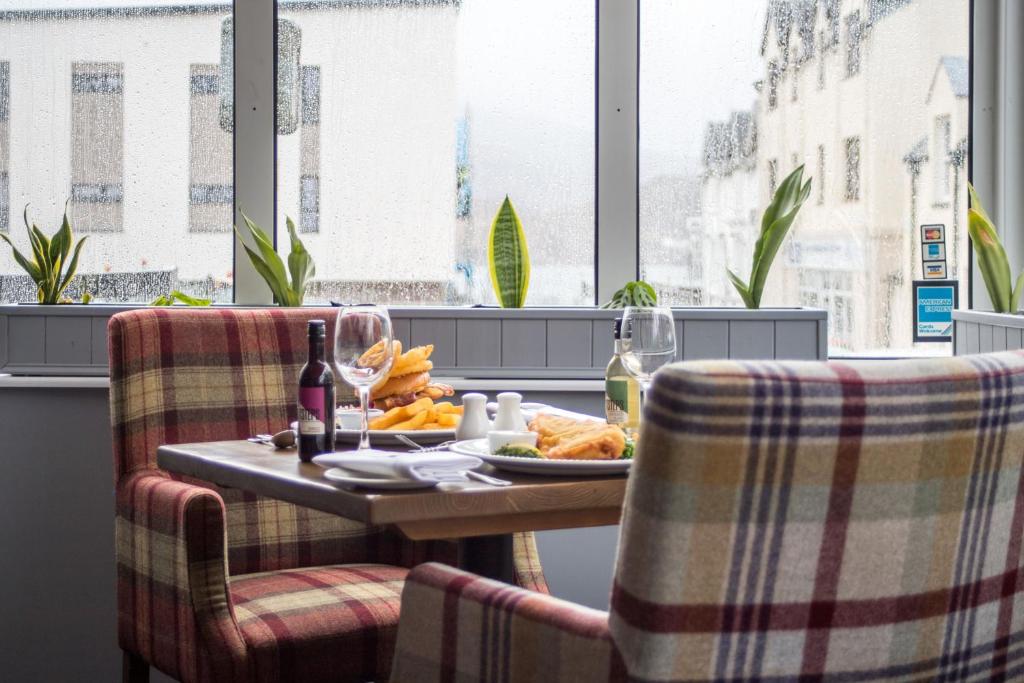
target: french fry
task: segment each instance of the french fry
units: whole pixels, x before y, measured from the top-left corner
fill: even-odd
[[[432,423],[426,423],[419,428],[419,430],[427,431],[428,430],[435,430],[444,429],[446,428],[438,423],[434,422]]]
[[[432,364],[427,360],[432,353],[435,346],[431,345],[413,347],[406,352],[395,356],[392,367],[391,376],[398,377],[415,372],[423,372],[433,368]]]
[[[451,413],[455,411],[455,406],[451,402],[445,401],[436,403],[435,406],[439,414]]]
[[[448,428],[457,426],[460,416],[453,413],[446,413],[437,415],[437,423],[442,426],[439,428]]]
[[[407,418],[404,405],[389,410],[379,417],[370,420],[369,425],[369,429],[378,430],[386,429],[395,424],[402,421]]]
[[[421,411],[413,416],[409,419],[403,422],[397,423],[388,429],[395,431],[410,430],[418,430],[423,424],[427,423],[428,411]]]

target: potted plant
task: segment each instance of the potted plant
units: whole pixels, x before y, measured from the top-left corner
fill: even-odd
[[[1020,348],[1024,347],[1024,318],[1019,311],[1021,295],[1024,290],[1024,271],[1014,280],[1007,255],[993,222],[980,200],[973,186],[969,182],[968,187],[971,203],[968,213],[968,231],[978,267],[994,311],[963,310],[953,311],[954,329],[954,354],[961,355]]]
[[[0,233],[0,237],[10,246],[14,259],[36,284],[38,304],[51,305],[73,303],[63,294],[75,275],[80,254],[88,237],[82,237],[76,245],[67,212],[66,202],[61,227],[51,236],[45,235],[34,223],[30,224],[28,216],[28,204],[24,210],[23,217],[32,252],[30,256],[23,255],[15,246],[11,238],[6,234]],[[90,295],[86,294],[82,303],[87,303]]]

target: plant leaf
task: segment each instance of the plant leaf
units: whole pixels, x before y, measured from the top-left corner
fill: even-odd
[[[298,236],[294,223],[290,217],[286,217],[286,225],[290,237],[291,249],[288,259],[288,265],[292,280],[291,289],[295,302],[289,305],[301,306],[303,301],[307,283],[315,274],[315,264],[311,256]]]
[[[730,280],[737,291],[740,295],[746,307],[752,309],[758,308],[751,298],[749,289],[747,284],[734,273],[730,270],[727,269],[727,273]]]
[[[273,274],[282,292],[288,288],[288,278],[284,263],[274,248],[273,241],[264,230],[263,230],[242,212],[243,220],[249,230],[265,264]]]
[[[88,237],[88,235],[81,238],[75,247],[71,261],[69,263],[66,275],[61,282],[57,292],[58,295],[64,291],[76,273],[79,257],[82,249]]]
[[[287,305],[287,297],[285,293],[281,288],[281,284],[274,273],[258,254],[257,254],[247,245],[243,243],[243,247],[248,255],[254,268],[263,278],[270,289],[277,303],[283,305]]]
[[[1010,310],[1007,312],[1016,313],[1019,309],[1019,304],[1024,283],[1024,271],[1019,276],[1014,287],[1010,302]]]
[[[1011,295],[1010,272],[1007,256],[995,230],[985,213],[972,207],[968,212],[968,231],[989,296],[996,312],[1010,312]]]
[[[8,235],[0,233],[0,238],[7,242],[12,250],[12,254],[16,262],[27,272],[34,282],[38,283],[41,277],[41,272],[36,263],[27,259],[14,245]]]
[[[492,223],[489,241],[489,267],[492,284],[499,304],[506,308],[518,308],[524,306],[530,279],[530,260],[524,231],[520,220],[507,194]]]
[[[759,308],[764,286],[776,255],[799,211],[811,190],[811,179],[802,184],[803,164],[783,179],[762,219],[762,231],[755,245],[753,263],[749,282],[746,286],[747,298],[745,302],[748,308]]]

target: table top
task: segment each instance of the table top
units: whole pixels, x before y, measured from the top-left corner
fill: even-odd
[[[491,535],[523,531],[598,526],[619,523],[627,479],[623,475],[590,477],[546,477],[483,469],[487,473],[515,482],[511,487],[496,487],[473,481],[440,484],[437,488],[405,491],[350,490],[336,487],[323,477],[324,469],[314,464],[300,462],[294,449],[278,450],[266,445],[242,440],[160,446],[158,450],[158,465],[165,470],[374,524],[395,524],[409,539],[420,540]]]

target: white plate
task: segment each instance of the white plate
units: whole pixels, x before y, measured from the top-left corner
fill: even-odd
[[[454,452],[478,457],[498,469],[523,473],[553,476],[590,476],[627,473],[633,460],[561,460],[495,455],[491,454],[487,439],[474,439],[455,443],[448,449]]]
[[[383,490],[399,490],[433,488],[439,482],[410,479],[380,478],[370,477],[363,473],[351,472],[342,468],[332,468],[324,471],[323,476],[334,484],[350,488],[363,488]]]
[[[421,445],[428,445],[437,444],[454,439],[455,435],[455,428],[448,429],[428,430],[370,430],[369,435],[371,446],[400,446],[408,450],[407,446],[394,437],[400,434]],[[337,444],[358,444],[361,430],[336,429],[335,436]],[[293,421],[290,428],[295,430],[297,426]]]

